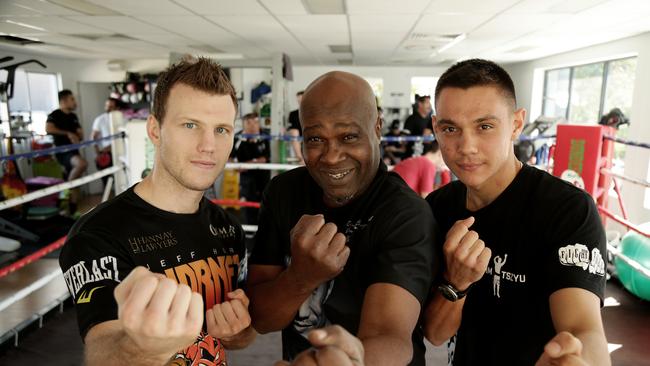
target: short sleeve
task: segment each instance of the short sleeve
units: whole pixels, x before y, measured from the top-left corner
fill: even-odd
[[[60,255],[59,262],[65,281],[75,305],[80,333],[83,339],[90,328],[99,323],[111,320],[117,319],[117,305],[113,295],[114,289],[130,272],[134,267],[131,260],[122,252],[101,235],[94,234],[87,232],[80,232],[68,237]]]
[[[92,127],[92,131],[101,131],[100,123],[101,123],[102,116],[100,115],[94,119]]]
[[[543,271],[547,281],[545,290],[549,296],[554,292],[560,289],[571,287],[583,288],[594,293],[603,301],[606,278],[606,239],[603,227],[595,204],[592,198],[583,192],[576,192],[571,198],[566,200],[554,211],[558,213],[548,224],[549,232],[549,250],[545,250],[546,256]]]
[[[258,229],[255,236],[255,242],[250,259],[250,264],[285,266],[285,257],[290,253],[287,253],[289,240],[288,230],[281,230],[278,220],[279,215],[275,212],[277,208],[273,206],[277,201],[273,202],[269,200],[269,197],[277,197],[277,195],[273,195],[272,190],[274,185],[272,181],[267,187],[263,195],[262,201],[259,213],[258,225]]]
[[[377,252],[369,267],[371,271],[368,285],[375,283],[390,283],[402,287],[416,297],[423,307],[431,287],[432,280],[438,269],[433,257],[434,249],[434,238],[437,234],[438,229],[430,209],[429,209],[423,200],[421,205],[417,205],[412,209],[401,210],[384,223],[375,223],[382,229],[377,230]]]

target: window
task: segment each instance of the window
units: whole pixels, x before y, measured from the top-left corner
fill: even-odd
[[[565,117],[569,123],[597,123],[601,116],[613,108],[618,107],[628,116],[632,101],[633,84],[635,76],[637,59],[633,57],[621,59],[549,70],[545,71],[544,92],[542,110],[544,115],[550,117]]]
[[[410,100],[412,104],[415,103],[415,94],[422,96],[427,95],[433,99],[438,79],[437,77],[411,77],[411,89]]]
[[[365,77],[364,79],[368,82],[372,89],[377,101],[377,105],[381,107],[382,105],[382,99],[384,88],[383,78]]]
[[[543,115],[551,117],[565,117],[569,123],[584,123],[595,124],[599,122],[600,118],[614,108],[620,108],[623,113],[629,117],[633,95],[633,88],[636,71],[637,57],[630,57],[602,62],[549,70],[545,71],[544,92],[542,107]],[[614,146],[613,171],[620,174],[624,174],[624,161],[626,145],[616,143]],[[628,125],[623,125],[616,131],[616,137],[627,138],[628,132]],[[616,196],[612,188],[609,196]],[[618,184],[621,186],[625,183],[619,179]]]
[[[619,108],[625,115],[629,117],[632,103],[634,79],[636,68],[637,58],[628,58],[619,60],[611,61],[608,66],[605,93],[602,110],[603,114],[607,113],[614,108]],[[622,162],[625,156],[625,151],[626,145],[620,144],[614,144],[615,154],[615,165],[622,166]],[[622,125],[617,132],[617,137],[628,139],[628,125]]]
[[[9,109],[12,116],[22,115],[24,120],[32,120],[30,130],[38,134],[46,134],[45,127],[47,115],[58,107],[58,82],[56,74],[49,73],[31,72],[17,69],[15,73],[14,88],[14,93],[13,97],[9,102]]]
[[[601,94],[603,83],[603,77],[604,63],[597,63],[574,67],[572,71],[570,99],[569,114],[568,121],[575,123],[596,123],[600,120],[601,112],[600,108],[601,102]]]
[[[552,70],[546,72],[545,79],[545,84],[543,110],[543,115],[548,116],[566,116],[567,114],[569,99],[570,71],[569,67],[564,69]]]

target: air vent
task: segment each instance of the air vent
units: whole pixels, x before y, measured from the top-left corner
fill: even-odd
[[[410,40],[426,40],[433,37],[433,35],[424,33],[419,33],[415,32],[417,33],[411,33],[409,37]]]
[[[351,65],[353,64],[353,60],[351,59],[338,59],[337,61],[339,65]]]
[[[332,53],[352,53],[352,50],[351,45],[328,45],[329,48]]]
[[[8,35],[0,35],[0,43],[1,43],[24,46],[26,45],[43,44],[43,42],[37,40]]]

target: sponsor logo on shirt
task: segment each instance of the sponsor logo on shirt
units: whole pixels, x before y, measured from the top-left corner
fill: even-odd
[[[492,258],[493,266],[489,266],[486,270],[486,274],[492,275],[493,279],[493,295],[498,298],[501,298],[501,284],[502,280],[515,283],[522,283],[522,284],[526,282],[526,274],[519,274],[510,272],[503,269],[506,263],[509,254],[506,254],[502,257],[497,255]]]
[[[211,223],[209,226],[210,231],[212,235],[220,239],[236,238],[236,228],[232,225],[224,226],[217,228],[215,228]]]
[[[216,304],[221,303],[225,298],[226,293],[233,291],[237,286],[238,276],[243,269],[240,263],[239,255],[229,255],[219,256],[215,258],[210,257],[179,265],[164,270],[165,275],[179,283],[188,285],[193,291],[202,295],[207,310]]]
[[[104,280],[111,280],[116,282],[120,282],[117,261],[116,257],[110,256],[105,256],[98,259],[92,260],[91,262],[81,261],[69,268],[63,275],[70,293],[76,296],[83,286],[87,284]],[[85,296],[90,302],[90,296],[92,296],[92,291]]]
[[[133,254],[146,253],[165,248],[176,246],[178,242],[177,238],[174,236],[172,231],[162,232],[163,233],[127,238]]]
[[[101,288],[106,287],[104,286],[99,286],[92,289],[88,292],[85,291],[87,290],[82,291],[82,292],[77,301],[76,304],[90,303],[92,295],[95,291]]]
[[[348,220],[345,226],[345,228],[344,235],[345,235],[348,242],[349,242],[351,236],[356,232],[365,229],[370,223],[373,220],[374,216],[372,216],[366,221],[365,222],[360,219],[356,221],[356,222],[352,220]]]
[[[605,263],[599,249],[598,248],[594,248],[590,251],[586,245],[575,243],[577,244],[564,246],[558,250],[559,261],[562,265],[578,267],[588,271],[591,274],[595,274],[603,277],[605,273]]]

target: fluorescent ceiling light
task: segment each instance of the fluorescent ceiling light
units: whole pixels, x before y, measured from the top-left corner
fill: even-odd
[[[41,31],[46,31],[45,29],[37,26],[35,26],[28,24],[14,21],[10,20],[6,20],[6,23],[8,23],[36,30]]]
[[[456,45],[465,39],[466,39],[466,34],[464,33],[459,35],[452,40],[448,43],[444,45],[440,48],[437,50],[437,54],[440,54],[446,51],[452,47]]]
[[[303,5],[309,14],[346,14],[344,0],[302,0]]]

